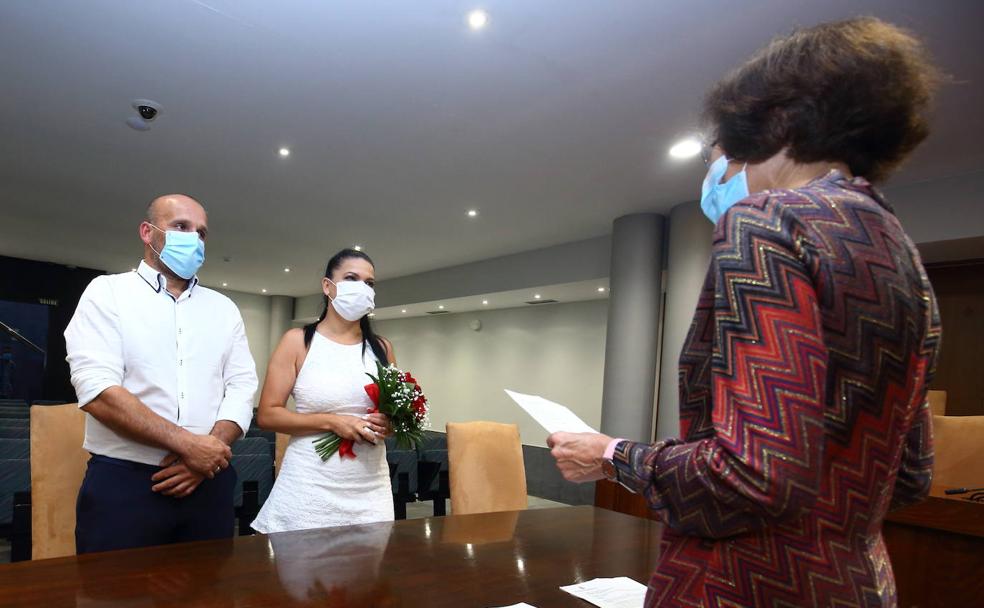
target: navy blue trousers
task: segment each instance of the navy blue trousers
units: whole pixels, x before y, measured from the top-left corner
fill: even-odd
[[[229,467],[210,480],[206,478],[189,497],[175,498],[152,492],[151,476],[160,471],[160,467],[96,455],[92,455],[77,499],[76,548],[78,554],[202,540],[208,540],[232,537],[234,532],[234,495],[237,479],[234,469]]]

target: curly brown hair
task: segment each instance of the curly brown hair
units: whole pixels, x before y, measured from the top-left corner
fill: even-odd
[[[904,30],[875,18],[865,17],[798,30],[787,36],[778,38],[714,86],[705,97],[703,118],[710,127],[709,136],[729,157],[746,162],[761,162],[787,147],[790,157],[797,162],[837,161],[846,163],[853,173],[877,182],[885,179],[929,134],[928,110],[942,75],[932,64],[921,42]]]

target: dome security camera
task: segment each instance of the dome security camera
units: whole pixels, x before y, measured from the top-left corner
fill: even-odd
[[[137,99],[132,102],[132,106],[138,113],[143,120],[148,121],[153,121],[163,110],[162,105],[155,101],[146,99]]]

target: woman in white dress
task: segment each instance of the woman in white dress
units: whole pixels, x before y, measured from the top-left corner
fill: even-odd
[[[322,284],[326,306],[318,322],[286,333],[270,359],[256,420],[261,428],[291,435],[275,485],[251,527],[265,533],[394,520],[394,513],[384,437],[391,431],[386,415],[368,412],[374,406],[363,387],[371,381],[365,373],[376,373],[376,360],[396,364],[391,343],[374,333],[368,315],[374,308],[374,264],[363,252],[346,248],[329,260]],[[323,462],[312,443],[326,431],[354,441],[355,458],[343,458],[337,453]],[[297,411],[286,409],[286,400],[293,394]]]

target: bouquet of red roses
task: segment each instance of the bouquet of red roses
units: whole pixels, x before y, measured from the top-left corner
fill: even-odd
[[[377,375],[366,374],[374,381],[364,387],[366,392],[374,404],[373,412],[379,412],[388,415],[398,446],[409,449],[422,441],[424,431],[429,425],[427,401],[420,386],[410,373],[402,371],[391,365],[385,367],[377,361]],[[325,461],[338,451],[339,456],[355,458],[352,440],[342,439],[334,433],[327,433],[315,441],[314,446],[319,456]]]

